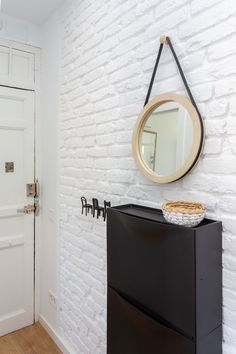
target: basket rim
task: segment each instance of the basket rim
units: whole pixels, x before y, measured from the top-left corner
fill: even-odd
[[[205,213],[206,209],[207,208],[203,205],[205,204],[195,202],[179,200],[175,200],[177,201],[168,201],[164,203],[162,207],[163,211],[172,212],[170,213],[189,214],[201,214]]]

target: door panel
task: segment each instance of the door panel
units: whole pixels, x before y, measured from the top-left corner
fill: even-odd
[[[10,119],[12,121],[16,120],[18,121],[23,119],[24,113],[23,108],[24,110],[24,106],[22,105],[22,101],[18,100],[14,100],[10,97],[2,96],[0,98],[0,105],[1,113],[3,114],[1,117],[1,122],[5,122],[6,126]],[[21,123],[23,123],[22,120]]]
[[[22,208],[28,204],[33,204],[34,200],[26,197],[26,184],[34,182],[34,93],[27,91],[8,88],[0,87],[0,285],[0,336],[33,323],[34,317],[34,311],[33,307],[34,301],[34,213],[26,215],[18,213],[17,210]]]
[[[34,54],[15,49],[12,49],[12,59],[11,76],[11,80],[14,82],[15,86],[23,85],[21,84],[24,83],[24,86],[31,87],[35,86],[34,85]]]
[[[9,78],[9,70],[10,52],[10,48],[5,46],[0,46],[0,81],[3,82],[7,82],[8,84]]]

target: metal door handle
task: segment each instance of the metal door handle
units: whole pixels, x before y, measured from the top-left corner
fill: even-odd
[[[17,209],[17,213],[22,214],[27,214],[34,213],[35,211],[35,205],[29,205],[31,204],[27,205],[20,209]]]
[[[29,204],[20,209],[17,209],[17,213],[22,214],[28,214],[35,213],[35,216],[38,216],[40,211],[39,200],[40,199],[36,198],[34,204]]]

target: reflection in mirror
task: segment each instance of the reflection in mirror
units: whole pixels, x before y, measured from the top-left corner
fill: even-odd
[[[142,154],[146,163],[151,170],[155,171],[156,153],[157,133],[153,131],[144,130],[142,136]]]
[[[171,101],[173,102],[166,102],[162,104],[150,114],[146,121],[140,136],[140,152],[143,160],[147,167],[161,176],[167,176],[178,170],[185,162],[189,156],[192,148],[194,131],[192,120],[188,112],[181,104]]]

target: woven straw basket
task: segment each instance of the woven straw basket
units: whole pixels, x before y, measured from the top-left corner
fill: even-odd
[[[204,218],[206,210],[205,206],[203,204],[184,201],[169,201],[165,203],[164,203],[162,207],[162,209],[164,217],[168,222],[189,227],[193,227],[198,225]]]

